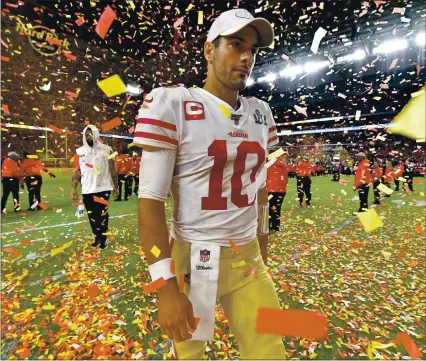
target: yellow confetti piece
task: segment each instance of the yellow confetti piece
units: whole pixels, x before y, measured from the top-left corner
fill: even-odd
[[[377,185],[377,189],[382,192],[388,195],[389,195],[393,193],[393,190],[382,183],[380,183],[378,187]]]
[[[203,23],[203,11],[198,11],[198,25],[202,25]]]
[[[315,223],[314,221],[309,219],[305,219],[305,223],[312,225]]]
[[[222,111],[225,117],[230,118],[230,113],[226,105],[224,104],[220,104],[220,108]]]
[[[355,120],[359,121],[358,120],[360,119],[361,115],[361,111],[359,110],[356,111]]]
[[[192,3],[190,4],[189,5],[186,9],[185,11],[187,12],[191,10],[194,6]]]
[[[423,196],[426,194],[424,192],[420,192],[420,196],[424,197]]]
[[[116,75],[111,76],[106,79],[99,81],[97,84],[102,91],[104,92],[107,97],[112,97],[126,92],[127,90],[126,86],[122,80],[119,75],[115,74]]]
[[[129,145],[128,143],[128,148],[130,148],[136,145],[134,143],[130,143]]]
[[[27,158],[34,159],[38,159],[38,155],[27,155]]]
[[[273,197],[272,193],[271,195],[268,195],[268,202],[272,197],[273,199]]]
[[[118,154],[116,150],[115,152],[108,156],[107,159],[111,159],[117,156]]]
[[[243,260],[239,262],[233,262],[232,264],[232,268],[238,268],[244,266],[246,264],[244,260]]]
[[[43,306],[42,309],[45,310],[54,310],[55,308],[55,306],[50,304],[49,302],[48,305]]]
[[[284,154],[286,152],[281,148],[276,151],[272,153],[267,156],[268,160],[271,160],[276,158]]]
[[[72,241],[69,242],[58,248],[51,250],[51,257],[52,257],[58,254],[64,250],[72,245]]]
[[[424,141],[425,137],[426,129],[425,123],[426,123],[426,96],[414,96],[408,103],[400,113],[394,118],[392,123],[392,127],[388,128],[389,132],[392,133],[402,135],[414,139],[419,142]],[[424,86],[421,91],[426,91],[426,86]]]
[[[157,258],[158,258],[161,252],[161,251],[158,247],[154,245],[151,249],[152,250],[150,250],[153,255]]]
[[[379,217],[375,209],[369,209],[364,212],[359,212],[358,211],[357,216],[360,222],[363,226],[366,232],[371,232],[383,226],[383,222],[382,221]]]

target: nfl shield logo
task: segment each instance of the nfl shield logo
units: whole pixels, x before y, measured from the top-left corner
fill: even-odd
[[[209,252],[206,248],[205,250],[200,250],[200,261],[205,263],[205,262],[209,261],[210,257],[210,250]]]

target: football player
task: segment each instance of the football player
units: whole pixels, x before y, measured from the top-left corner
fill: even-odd
[[[238,342],[242,359],[285,359],[286,352],[280,335],[256,334],[256,320],[258,307],[279,308],[278,297],[265,265],[268,254],[268,200],[265,163],[267,150],[278,143],[275,123],[269,105],[255,98],[239,96],[239,91],[244,89],[254,65],[258,49],[271,46],[274,34],[271,24],[264,18],[255,18],[243,8],[223,12],[211,25],[204,48],[204,55],[208,65],[207,80],[203,88],[163,87],[154,89],[146,97],[138,115],[134,143],[144,148],[144,153],[140,165],[139,208],[139,236],[149,264],[149,271],[153,282],[163,277],[167,284],[158,289],[158,321],[164,332],[173,342],[173,355],[180,359],[203,359],[207,341],[213,339],[216,300],[220,300]],[[165,203],[170,188],[172,193],[174,209],[169,238],[165,215]]]

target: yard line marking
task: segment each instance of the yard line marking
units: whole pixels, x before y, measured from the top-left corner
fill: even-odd
[[[17,221],[15,222],[4,223],[4,222],[1,223],[2,225],[3,226],[11,224],[23,223],[26,221]]]
[[[27,229],[22,230],[21,233],[25,233],[37,230],[41,230],[45,229],[61,227],[78,224],[84,223],[88,223],[88,220],[83,220],[81,221],[73,222],[60,224],[47,226],[35,228]],[[116,216],[109,217],[109,219],[118,218],[122,218],[128,216],[135,215],[138,213],[133,213],[129,214],[125,214]],[[2,233],[2,235],[6,235],[13,234],[16,232],[14,231],[9,231],[11,232],[6,232]]]
[[[21,244],[22,241],[18,242],[5,245],[2,245],[2,247],[8,247],[17,245]],[[46,240],[49,238],[45,237],[44,238],[40,238],[33,240],[30,241],[32,242],[36,242],[44,240]]]

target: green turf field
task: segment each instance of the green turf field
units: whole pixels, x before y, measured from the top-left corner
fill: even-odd
[[[168,359],[168,339],[161,336],[156,319],[154,297],[144,296],[142,287],[149,282],[146,263],[138,241],[137,226],[137,198],[133,195],[128,202],[110,202],[110,248],[100,251],[89,246],[93,240],[87,218],[77,218],[69,197],[71,170],[54,169],[57,179],[44,177],[43,199],[48,208],[45,212],[31,212],[13,213],[11,198],[8,204],[8,214],[2,216],[2,359]],[[321,341],[284,338],[289,358],[303,359],[362,358],[395,359],[407,358],[408,352],[404,346],[392,343],[398,332],[406,331],[425,357],[426,300],[425,281],[425,244],[424,239],[425,217],[424,178],[416,178],[415,193],[398,192],[382,200],[382,205],[376,209],[383,222],[382,227],[368,235],[352,213],[358,209],[359,202],[353,199],[358,194],[352,190],[352,176],[348,185],[333,182],[327,177],[314,177],[312,185],[313,199],[310,209],[298,207],[295,179],[291,179],[282,212],[283,231],[271,236],[269,268],[275,282],[283,308],[316,311],[327,314],[329,338]],[[218,305],[215,340],[208,345],[207,359],[234,359],[239,357],[238,348],[225,316]],[[21,196],[22,209],[28,209],[28,197],[26,191]],[[51,251],[65,245],[69,246],[51,258]],[[374,199],[370,190],[370,205]],[[171,212],[170,202],[166,208]]]

